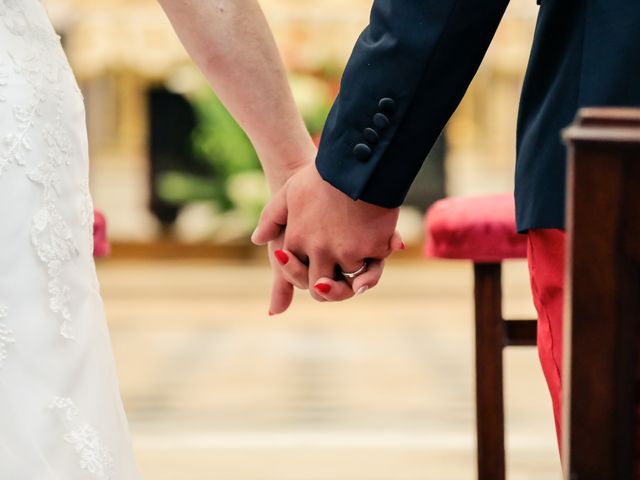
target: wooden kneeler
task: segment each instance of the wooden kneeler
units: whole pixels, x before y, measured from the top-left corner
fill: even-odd
[[[564,388],[563,437],[564,472],[566,479],[593,480],[628,480],[640,478],[637,462],[640,451],[638,436],[638,418],[640,365],[638,348],[640,339],[640,109],[605,109],[582,109],[574,125],[563,134],[569,146],[567,205],[568,258],[564,334],[563,384]]]

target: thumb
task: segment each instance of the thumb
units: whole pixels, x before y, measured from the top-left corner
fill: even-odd
[[[404,250],[406,248],[401,236],[399,232],[396,230],[390,240],[389,247],[390,245],[391,252],[395,252],[400,250]]]
[[[271,304],[269,314],[272,315],[276,315],[282,313],[288,309],[291,304],[293,299],[294,289],[293,285],[286,281],[281,274],[275,274],[273,281],[271,299]]]
[[[261,214],[258,224],[251,237],[251,241],[257,245],[263,245],[277,238],[281,233],[283,228],[287,222],[287,216],[286,191],[283,187],[273,196],[270,202],[266,205]]]

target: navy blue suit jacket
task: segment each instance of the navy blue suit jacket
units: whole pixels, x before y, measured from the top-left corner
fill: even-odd
[[[358,39],[343,76],[340,92],[325,124],[316,164],[323,178],[351,197],[386,207],[396,207],[400,205],[429,151],[461,99],[476,72],[507,6],[509,0],[375,0],[369,25]],[[542,0],[529,64],[520,103],[515,187],[518,230],[523,231],[532,228],[564,228],[566,152],[560,138],[560,130],[570,123],[579,108],[585,106],[640,106],[640,0]]]

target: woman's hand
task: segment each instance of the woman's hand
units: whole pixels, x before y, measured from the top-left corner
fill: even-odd
[[[308,268],[304,265],[298,259],[283,252],[284,240],[284,228],[279,235],[268,243],[268,255],[273,274],[271,300],[269,312],[270,316],[280,314],[286,311],[292,303],[294,294],[294,286],[303,289],[308,289],[307,279],[308,275]],[[314,146],[297,156],[290,159],[280,159],[279,163],[273,160],[267,160],[271,152],[265,152],[261,160],[264,165],[279,165],[280,168],[271,168],[266,170],[266,176],[272,192],[277,193],[296,172],[307,165],[313,163],[316,151]],[[281,267],[289,263],[289,268],[285,270]]]
[[[284,250],[273,250],[273,254],[279,262],[286,280],[290,283],[303,288],[311,286],[311,294],[318,301],[334,301],[343,300],[376,285],[382,273],[384,259],[393,252],[405,247],[395,230],[399,209],[387,209],[360,201],[354,201],[322,179],[314,165],[310,164],[298,169],[289,179],[263,211],[260,222],[252,237],[255,244],[263,244],[281,238],[284,230]],[[358,270],[366,261],[367,271],[348,282],[336,276],[336,271],[351,272]]]

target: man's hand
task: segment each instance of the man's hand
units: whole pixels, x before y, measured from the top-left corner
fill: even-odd
[[[322,179],[312,163],[294,173],[265,208],[252,238],[255,244],[264,244],[279,237],[284,229],[284,248],[279,253],[285,279],[294,285],[303,282],[300,275],[305,265],[309,266],[308,283],[313,297],[320,301],[345,299],[376,285],[382,273],[383,260],[394,251],[404,248],[399,236],[395,232],[399,209],[388,209],[360,201],[354,201]],[[350,272],[358,270],[366,261],[368,265],[367,271],[350,282],[342,281],[339,271]],[[284,254],[289,260],[283,264]]]

